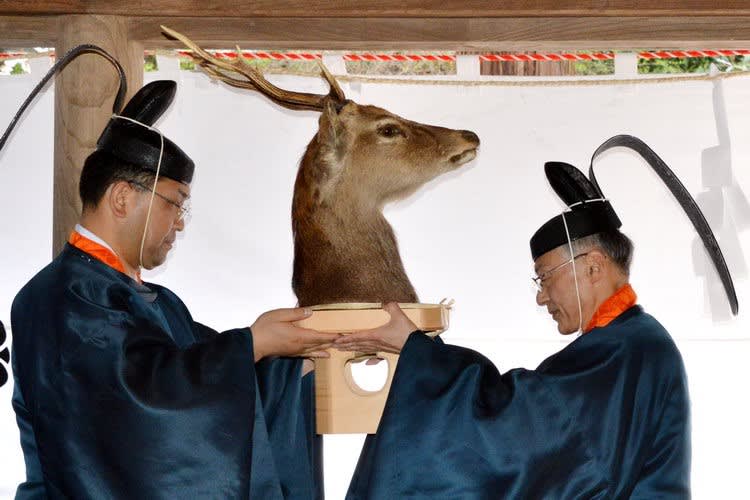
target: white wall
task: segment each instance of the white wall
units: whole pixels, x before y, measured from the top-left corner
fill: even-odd
[[[0,319],[9,330],[10,308],[15,292],[52,258],[52,253],[53,123],[53,92],[48,90],[42,94],[19,124],[16,131],[0,154]],[[0,388],[0,498],[12,498],[16,485],[24,476],[24,467],[15,419],[11,405],[12,381]],[[0,77],[0,128],[4,130],[17,109],[49,66],[46,58],[33,61],[31,74]],[[5,346],[10,347],[10,337]],[[4,368],[10,373],[9,367]]]
[[[432,183],[409,200],[387,208],[386,214],[398,234],[406,269],[423,302],[435,302],[446,296],[457,301],[445,340],[481,350],[504,371],[517,366],[532,367],[565,344],[548,316],[534,304],[528,239],[536,228],[563,208],[544,179],[543,162],[561,159],[586,169],[592,151],[609,136],[624,132],[641,137],[665,159],[693,195],[714,203],[706,214],[726,251],[740,300],[740,317],[731,318],[714,272],[703,273],[705,256],[686,217],[644,161],[628,151],[612,151],[598,161],[598,178],[637,247],[632,280],[641,303],[669,329],[684,355],[690,383],[693,414],[693,482],[695,498],[740,498],[744,487],[745,450],[750,448],[747,424],[750,419],[743,368],[750,355],[749,285],[745,261],[750,242],[750,211],[741,191],[749,192],[750,76],[723,81],[729,139],[722,138],[721,150],[731,162],[733,177],[724,188],[708,187],[719,178],[720,164],[701,165],[702,151],[718,145],[712,81],[628,85],[534,86],[343,84],[347,96],[361,103],[375,104],[413,120],[475,131],[483,141],[477,161]],[[172,78],[179,80],[177,100],[158,126],[196,160],[192,219],[164,268],[145,277],[173,288],[186,302],[197,319],[218,329],[250,324],[262,310],[295,304],[291,288],[292,241],[289,215],[293,183],[299,159],[317,127],[317,113],[286,111],[255,94],[226,88],[197,73],[177,72],[174,61],[162,61],[160,72],[147,74],[145,79]],[[46,91],[0,156],[0,223],[3,229],[0,251],[0,317],[7,325],[12,296],[51,256],[52,90]],[[23,474],[8,385],[0,389],[0,464],[0,496],[9,493]],[[362,443],[360,435],[326,437],[326,488],[330,499],[342,499]],[[0,78],[0,127],[5,124],[40,75]],[[280,75],[271,79],[285,87],[323,92],[326,86],[316,79]]]

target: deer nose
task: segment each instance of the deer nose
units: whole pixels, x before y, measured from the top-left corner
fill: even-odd
[[[480,142],[479,137],[474,132],[466,130],[462,130],[461,135],[465,140],[469,142],[474,143],[478,146]]]

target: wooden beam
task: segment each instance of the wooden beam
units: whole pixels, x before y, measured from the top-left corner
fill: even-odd
[[[57,36],[57,16],[6,16],[0,15],[0,47],[5,48],[23,48],[43,46],[48,47],[54,46]]]
[[[485,51],[502,50],[554,50],[668,48],[750,48],[750,16],[736,17],[575,17],[513,18],[400,18],[271,18],[135,17],[126,19],[129,40],[142,42],[149,49],[181,47],[178,43],[167,40],[161,33],[159,25],[165,24],[188,35],[203,46],[228,49],[238,43],[244,48],[283,49],[372,50],[385,49]],[[15,48],[38,46],[54,46],[57,35],[57,16],[0,16],[0,47]]]
[[[112,104],[118,88],[119,80],[115,68],[101,56],[93,54],[85,54],[72,61],[55,79],[55,118],[53,229],[53,256],[59,252],[80,215],[81,205],[78,193],[78,183],[84,160],[94,149],[98,138],[112,113]],[[60,16],[59,21],[56,51],[60,54],[81,43],[95,43],[119,60],[125,70],[128,81],[128,98],[143,85],[143,44],[128,39],[128,25],[125,19],[112,16],[76,16]]]
[[[167,22],[169,27],[185,34],[205,47],[226,48],[238,43],[244,48],[283,49],[299,48],[341,50],[411,49],[477,51],[508,50],[550,50],[666,48],[750,48],[750,16],[744,17],[608,18],[519,18],[472,19],[370,18],[332,20],[324,18],[273,18],[238,19],[234,18],[132,18],[131,37],[142,41],[147,48],[179,48],[179,43],[165,40],[158,25]]]
[[[250,2],[243,0],[132,0],[125,2],[116,0],[0,0],[0,14],[100,14],[104,15],[172,17],[188,16],[207,17],[396,17],[508,17],[593,16],[599,17],[650,16],[721,16],[750,15],[749,2],[738,0],[503,0],[444,0],[440,2],[432,0],[257,0]]]

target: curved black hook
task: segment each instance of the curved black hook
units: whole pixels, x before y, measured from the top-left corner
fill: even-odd
[[[118,91],[113,104],[113,113],[118,114],[122,107],[127,89],[127,84],[124,70],[120,64],[116,59],[103,49],[95,45],[89,44],[83,44],[73,48],[57,61],[53,66],[35,87],[23,103],[11,121],[8,127],[0,139],[0,151],[2,150],[6,142],[12,131],[26,109],[45,85],[56,73],[67,65],[72,60],[84,53],[95,53],[104,57],[116,67],[120,78],[120,83]]]
[[[649,164],[675,197],[692,223],[703,243],[718,273],[726,293],[733,315],[738,315],[738,301],[732,278],[719,245],[704,215],[695,201],[687,190],[671,169],[667,165],[646,143],[636,137],[628,135],[618,135],[609,139],[597,148],[591,159],[589,171],[589,178],[601,194],[602,192],[594,174],[593,165],[595,159],[602,153],[614,147],[626,147],[640,154]]]

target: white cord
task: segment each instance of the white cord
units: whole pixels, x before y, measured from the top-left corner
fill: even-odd
[[[144,267],[142,259],[146,236],[150,221],[150,217],[155,196],[156,186],[159,178],[164,148],[164,138],[161,132],[155,128],[128,117],[117,115],[113,115],[114,118],[118,118],[126,120],[144,127],[159,134],[160,138],[160,150],[154,182],[151,192],[145,225],[144,227],[139,254],[139,270]]]
[[[571,212],[573,208],[579,205],[582,205],[593,202],[607,202],[608,198],[593,198],[571,204],[561,213],[565,229],[569,250],[569,252],[573,267],[574,278],[579,316],[579,323],[578,334],[579,336],[583,334],[582,327],[582,308],[577,277],[577,273],[575,267],[573,248],[565,215],[566,212]]]
[[[565,211],[561,213],[564,225],[569,249],[569,253],[573,269],[576,294],[578,307],[579,317],[579,329],[578,327],[579,337],[582,333],[582,308],[577,277],[575,262],[575,257],[574,257],[572,244],[565,215]]]
[[[605,198],[592,198],[594,199],[589,199],[581,201],[568,205],[566,212],[567,211],[571,211],[572,208],[576,206],[586,204],[592,202],[606,202],[609,200]]]

